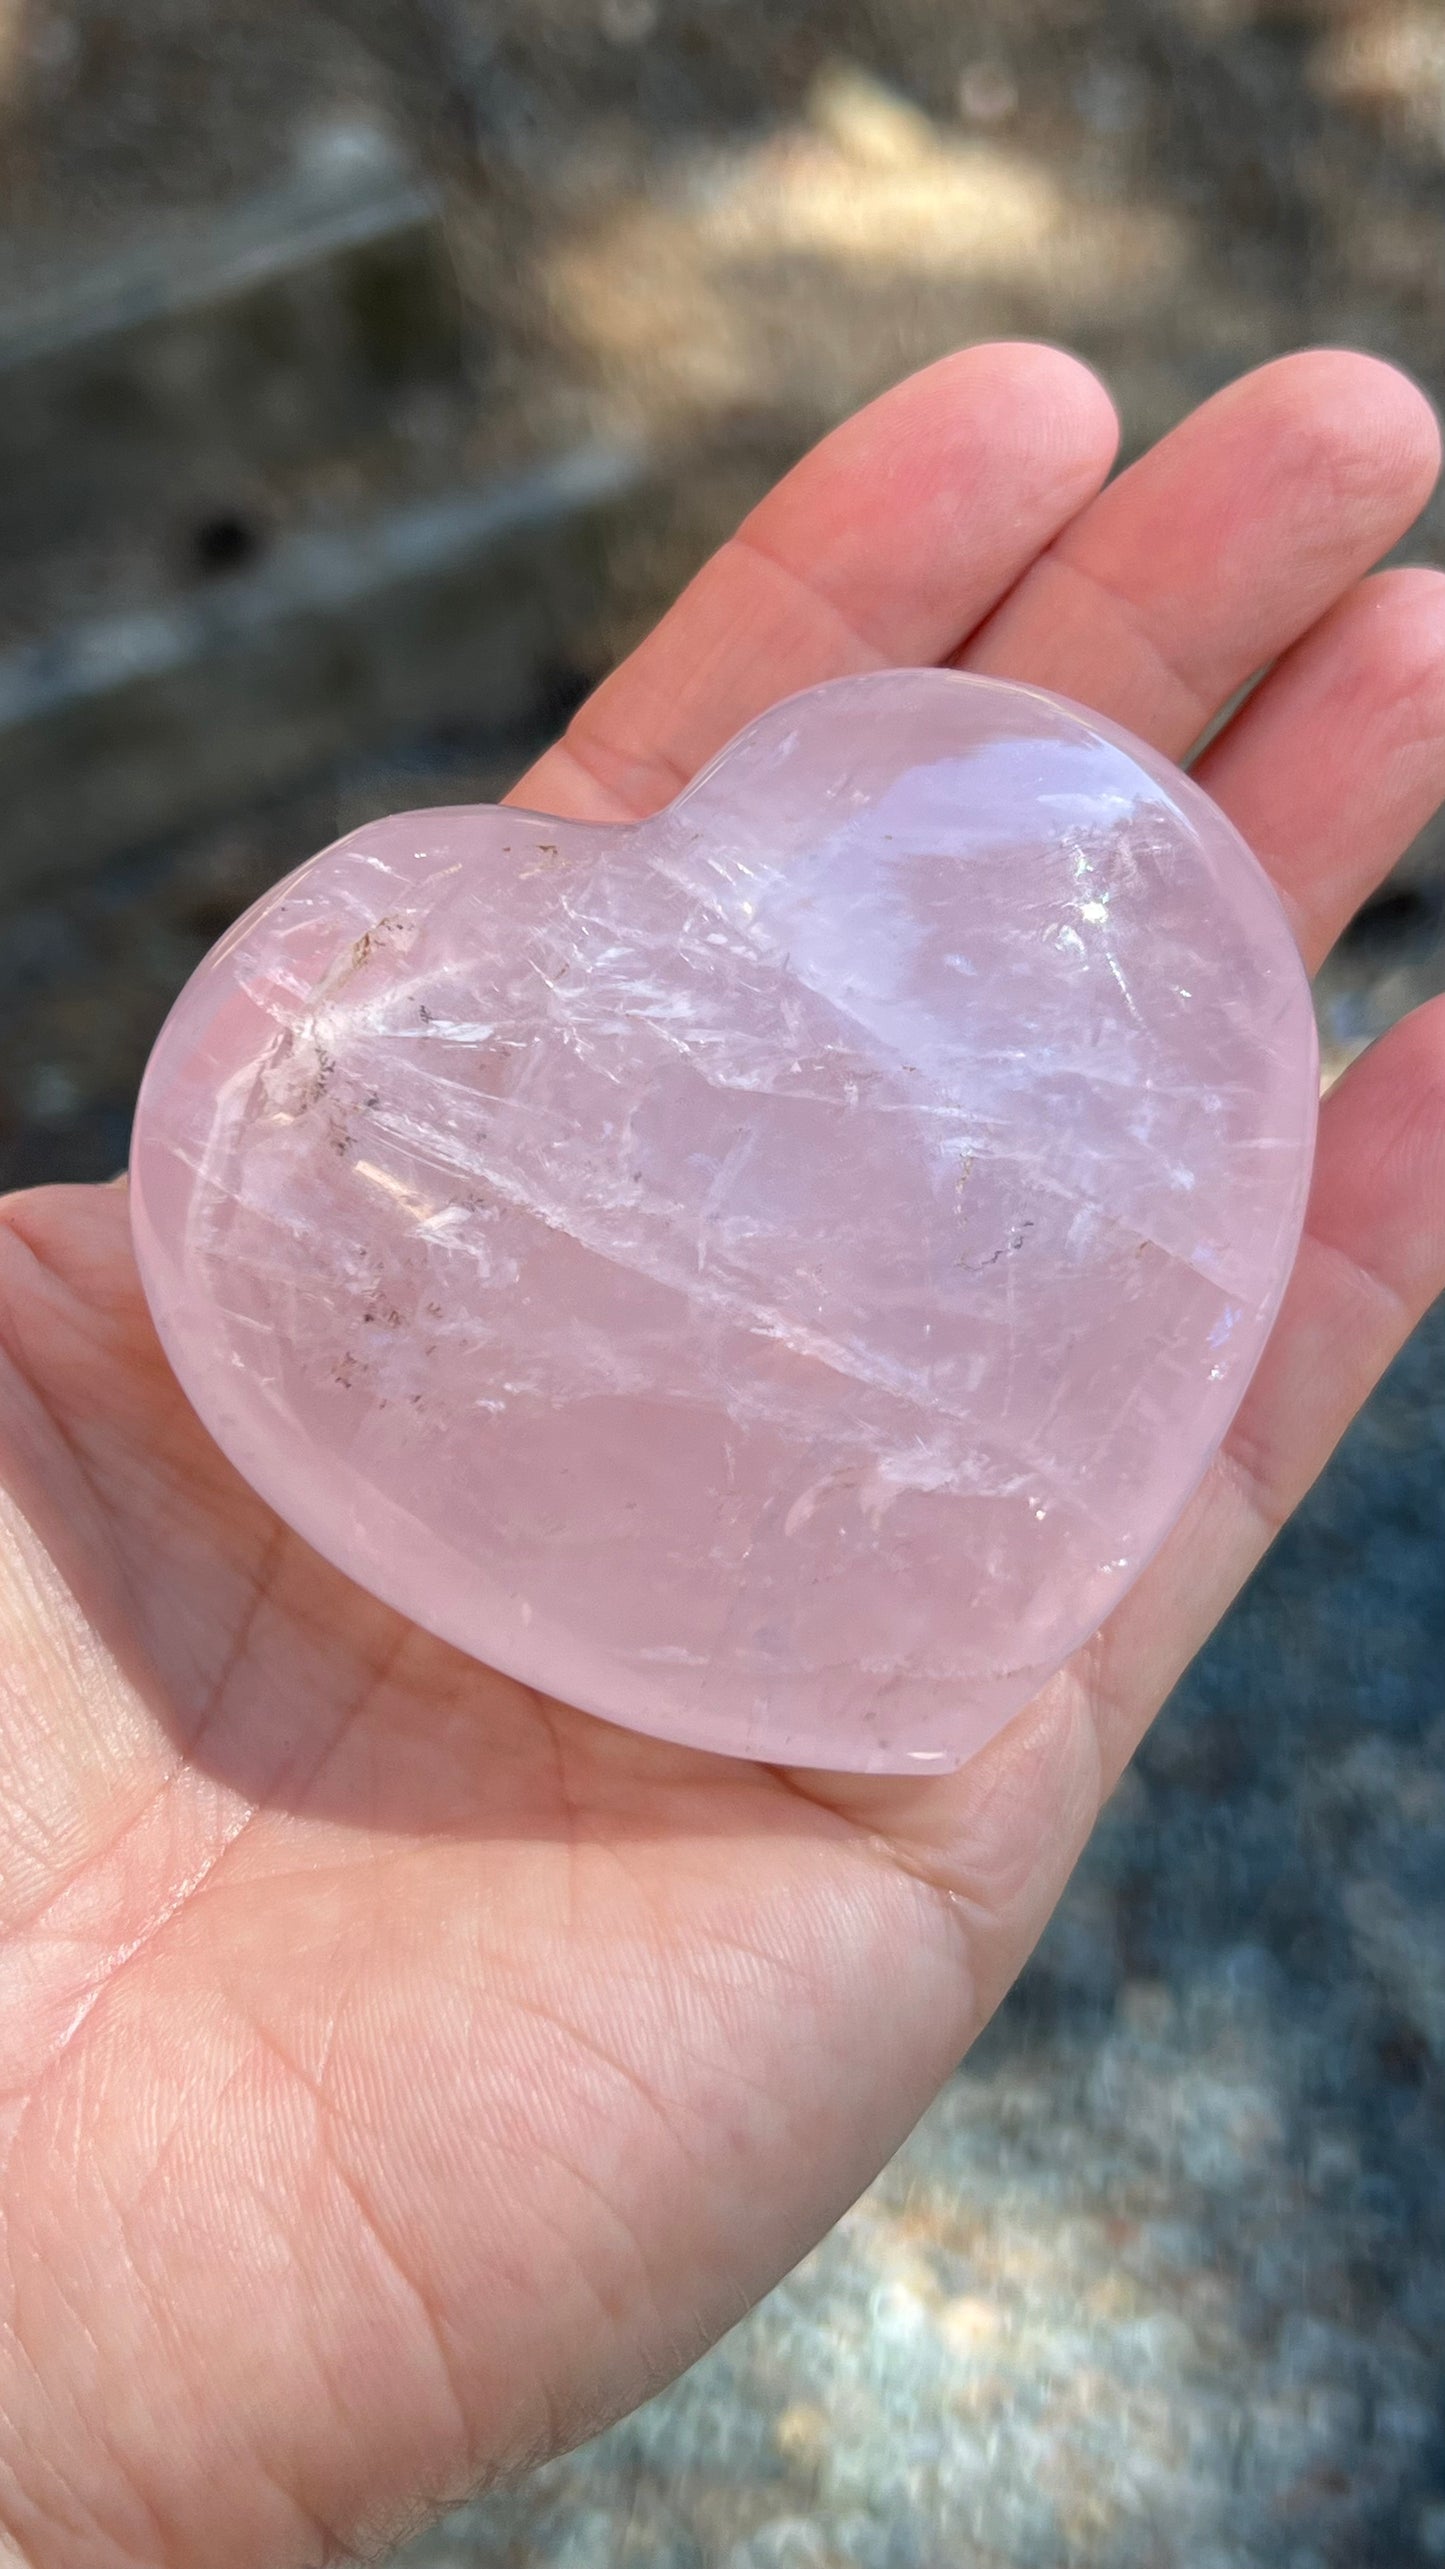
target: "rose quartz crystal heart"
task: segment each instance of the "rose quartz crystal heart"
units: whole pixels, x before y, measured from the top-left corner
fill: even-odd
[[[531,1684],[634,1728],[755,1758],[864,1769],[948,1768],[979,1747],[1102,1621],[1173,1525],[1230,1422],[1269,1331],[1299,1238],[1315,1124],[1316,1048],[1308,988],[1277,898],[1232,826],[1181,772],[1113,727],[1041,691],[940,671],[845,678],[766,713],[663,813],[636,827],[586,827],[501,808],[430,810],[373,823],[316,858],[254,908],[193,977],[157,1043],[140,1102],[131,1193],[139,1264],[166,1349],[199,1415],[244,1475],[324,1556],[430,1630]]]

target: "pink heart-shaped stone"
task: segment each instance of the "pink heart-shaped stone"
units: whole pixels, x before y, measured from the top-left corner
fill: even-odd
[[[752,1757],[862,1769],[948,1768],[982,1744],[1102,1621],[1174,1524],[1234,1414],[1274,1318],[1300,1235],[1315,1127],[1316,1041],[1306,981],[1276,895],[1231,825],[1183,774],[1112,726],[1041,691],[932,670],[841,679],[767,712],[664,812],[637,827],[583,826],[501,808],[430,810],[370,824],[304,866],[226,936],[184,991],[157,1044],[139,1104],[131,1190],[140,1269],[167,1352],[199,1415],[245,1476],[322,1554],[424,1626],[532,1684],[634,1728]]]

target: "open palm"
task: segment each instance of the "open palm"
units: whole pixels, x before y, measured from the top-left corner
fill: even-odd
[[[1326,1103],[1309,1231],[1281,1323],[1224,1454],[1162,1557],[1095,1644],[958,1777],[919,1783],[755,1769],[632,1737],[479,1668],[358,1592],[278,1523],[221,1460],[170,1378],[137,1292],[122,1188],[39,1190],[0,1207],[0,2532],[34,2569],[304,2564],[380,2547],[424,2513],[586,2434],[686,2363],[819,2235],[897,2144],[1019,1967],[1144,1725],[1445,1275],[1445,1012],[1422,1010],[1355,1067]],[[1340,353],[1291,358],[1229,389],[1105,492],[1114,422],[1095,379],[1061,353],[1007,346],[965,352],[901,386],[828,440],[765,502],[518,792],[531,806],[610,820],[659,804],[744,720],[788,689],[872,665],[943,660],[1054,685],[1181,755],[1248,676],[1273,665],[1198,771],[1273,871],[1312,965],[1445,791],[1445,579],[1420,571],[1362,577],[1420,509],[1438,460],[1426,404],[1390,369]]]

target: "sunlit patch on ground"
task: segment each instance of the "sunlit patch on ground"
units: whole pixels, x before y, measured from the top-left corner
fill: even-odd
[[[550,256],[548,298],[566,332],[649,408],[776,399],[800,364],[816,363],[815,384],[828,389],[858,358],[861,313],[883,291],[895,300],[895,330],[912,322],[928,354],[998,326],[999,297],[1030,295],[1051,327],[1076,330],[1126,299],[1139,318],[1181,289],[1189,257],[1188,228],[1171,212],[1071,186],[1035,149],[937,124],[909,101],[842,63],[819,76],[799,120],[755,143],[692,155],[673,175],[624,199],[601,224],[588,220]]]

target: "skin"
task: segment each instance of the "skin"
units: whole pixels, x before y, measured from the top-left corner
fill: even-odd
[[[37,2569],[290,2569],[377,2549],[440,2505],[588,2434],[685,2366],[823,2232],[895,2148],[1011,1982],[1055,1903],[1101,1804],[1160,1703],[1445,1277],[1445,1007],[1422,1009],[1355,1065],[1326,1102],[1308,1233],[1279,1327],[1231,1437],[1175,1537],[1099,1639],[963,1773],[922,1783],[753,1768],[630,1737],[464,1660],[348,1585],[272,1518],[217,1454],[168,1375],[135,1285],[122,1187],[39,1189],[0,1206],[0,2546]],[[938,659],[1051,684],[1181,754],[1252,671],[1274,666],[1199,771],[1273,872],[1312,965],[1445,793],[1445,579],[1419,570],[1365,576],[1420,511],[1438,469],[1436,426],[1420,393],[1384,365],[1333,351],[1291,356],[1224,391],[1107,490],[1115,421],[1099,383],[1063,353],[1006,345],[965,351],[895,389],[824,442],[763,504],[517,791],[530,806],[613,819],[647,811],[773,697],[845,670]]]

